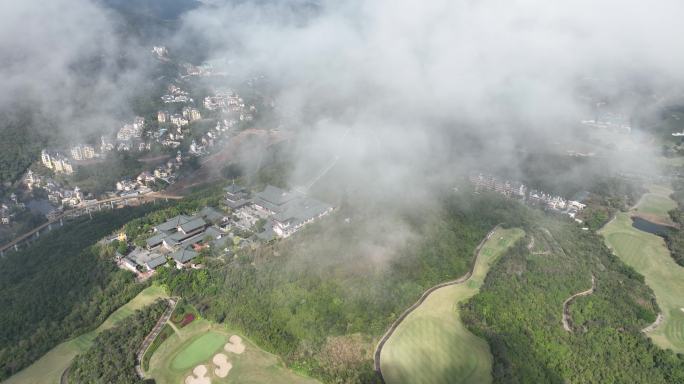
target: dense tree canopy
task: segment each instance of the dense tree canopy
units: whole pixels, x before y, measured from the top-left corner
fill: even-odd
[[[161,300],[151,305],[139,310],[116,326],[99,334],[87,352],[76,357],[69,370],[69,381],[76,383],[126,384],[145,383],[136,374],[135,369],[137,352],[144,339],[152,330],[154,326],[167,307],[167,303]]]
[[[136,208],[127,208],[93,215],[93,219],[81,218],[43,236],[33,245],[23,250],[7,254],[5,258],[0,258],[0,289],[3,293],[0,297],[0,325],[0,379],[5,378],[31,363],[61,341],[85,332],[96,327],[112,312],[135,296],[143,287],[135,283],[132,273],[118,269],[112,261],[112,251],[94,244],[103,237],[130,220],[155,208],[152,204]]]
[[[588,383],[671,383],[684,381],[684,359],[653,345],[640,330],[655,320],[657,308],[653,294],[644,283],[643,277],[625,265],[608,250],[599,236],[579,229],[574,225],[543,218],[536,229],[527,230],[535,240],[534,248],[528,249],[528,242],[521,243],[505,254],[498,264],[491,269],[479,294],[464,305],[462,317],[468,328],[489,342],[494,357],[493,376],[496,383],[563,383],[567,382]],[[572,332],[565,331],[561,324],[563,301],[574,293],[590,288],[592,274],[596,279],[596,289],[593,294],[576,299],[570,306]]]

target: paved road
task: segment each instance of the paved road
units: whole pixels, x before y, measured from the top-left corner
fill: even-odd
[[[142,368],[142,360],[145,353],[149,347],[159,334],[163,328],[165,324],[170,318],[179,300],[175,298],[171,298],[167,301],[169,302],[169,306],[159,319],[155,325],[152,331],[147,335],[138,351],[136,358],[136,364],[135,369],[137,374],[140,378],[144,378],[144,372]]]
[[[423,293],[417,302],[403,312],[392,324],[380,340],[376,348],[374,355],[374,367],[383,382],[380,359],[382,349],[389,338],[401,322],[414,310],[434,291],[443,287],[462,283],[468,280],[471,276],[481,249],[499,227],[499,224],[491,230],[475,249],[473,261],[470,270],[464,275],[457,279],[439,284],[430,288]]]

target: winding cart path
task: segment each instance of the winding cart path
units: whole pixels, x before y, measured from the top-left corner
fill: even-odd
[[[585,296],[589,295],[593,293],[595,289],[595,278],[593,274],[591,277],[592,284],[591,282],[591,288],[587,290],[580,292],[574,294],[564,301],[563,306],[562,323],[565,330],[572,333],[572,329],[570,325],[571,319],[569,312],[569,304],[576,298],[581,296]]]
[[[143,357],[145,353],[149,347],[159,334],[163,328],[165,324],[170,318],[177,304],[178,300],[177,298],[171,298],[167,301],[169,302],[169,306],[159,319],[155,325],[152,331],[147,335],[137,353],[136,358],[136,364],[135,369],[137,374],[141,379],[144,378],[144,372],[142,368],[142,363]]]

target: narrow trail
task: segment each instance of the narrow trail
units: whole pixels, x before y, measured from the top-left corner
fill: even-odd
[[[656,320],[653,323],[646,327],[641,330],[642,332],[646,333],[654,331],[664,320],[664,317],[662,313],[658,313]]]
[[[499,227],[499,224],[492,229],[478,245],[475,250],[473,260],[469,271],[464,275],[457,279],[439,284],[432,287],[425,291],[417,301],[403,312],[392,324],[380,340],[376,348],[374,355],[374,367],[383,382],[384,382],[381,369],[380,359],[382,348],[402,321],[423,302],[431,293],[440,288],[452,285],[463,283],[470,279],[477,262],[481,249],[484,245],[491,237]]]
[[[153,329],[146,337],[143,342],[136,355],[136,364],[135,369],[137,374],[141,379],[144,378],[144,373],[142,367],[143,356],[149,347],[159,334],[168,320],[169,320],[179,299],[173,298],[168,299],[169,306],[158,320]]]
[[[167,324],[174,330],[175,334],[180,335],[180,332],[178,328],[171,321],[167,321]]]
[[[580,292],[574,294],[564,301],[563,306],[563,310],[562,319],[563,327],[567,332],[572,332],[572,329],[570,325],[571,320],[569,312],[569,305],[575,298],[589,295],[593,293],[595,289],[595,278],[592,273],[591,279],[592,283],[591,284],[591,288],[587,290]]]

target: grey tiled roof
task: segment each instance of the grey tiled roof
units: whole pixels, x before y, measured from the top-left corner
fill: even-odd
[[[201,218],[200,217],[196,217],[191,220],[181,225],[180,224],[180,228],[183,232],[188,233],[192,232],[205,226],[206,226],[206,222]]]
[[[186,249],[181,249],[171,254],[171,257],[178,262],[182,264],[184,264],[196,257],[198,253],[192,250]]]
[[[224,188],[224,189],[227,193],[234,194],[235,194],[246,191],[245,190],[245,189],[239,185],[233,183]]]
[[[164,232],[165,231],[160,231],[159,233],[151,237],[146,240],[146,243],[148,247],[152,247],[162,243],[161,242],[168,236],[168,233]]]
[[[183,224],[184,224],[192,220],[192,218],[188,216],[184,215],[178,215],[155,227],[156,231],[167,231],[172,230]]]
[[[205,207],[200,211],[200,215],[206,220],[212,222],[218,222],[222,220],[225,216],[225,214],[211,207]]]
[[[151,269],[154,269],[166,263],[167,259],[165,256],[161,255],[157,257],[152,259],[145,264]]]

